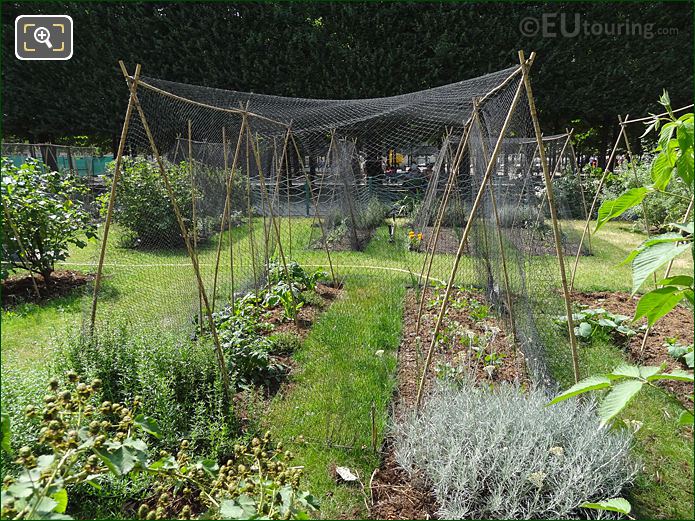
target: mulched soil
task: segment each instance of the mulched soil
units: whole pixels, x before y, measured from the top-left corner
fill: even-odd
[[[460,236],[456,234],[455,228],[442,227],[440,230],[437,242],[436,253],[447,254],[456,254],[460,243]],[[426,227],[422,231],[423,235],[422,244],[419,250],[424,251],[430,238],[434,233],[435,227]],[[469,254],[469,243],[467,243],[464,248],[464,254]]]
[[[450,345],[457,345],[455,349],[439,347],[433,355],[431,368],[443,363],[470,368],[478,381],[490,383],[505,381],[517,381],[528,382],[523,355],[515,352],[511,339],[504,333],[502,321],[491,315],[482,320],[474,320],[469,315],[470,308],[457,309],[450,305],[443,327],[454,326],[451,331],[457,338]],[[382,464],[374,476],[371,489],[373,500],[370,517],[374,519],[425,519],[436,518],[437,505],[434,497],[422,478],[416,475],[411,476],[396,463],[391,439],[387,439],[382,450]],[[411,290],[407,293],[405,305],[403,339],[398,352],[398,384],[394,398],[393,415],[396,420],[415,406],[420,373],[439,310],[439,304],[425,307],[418,336],[416,329],[418,305],[415,292]],[[491,374],[485,368],[485,363],[477,358],[472,350],[463,346],[459,339],[469,332],[479,335],[494,333],[486,351],[506,355]],[[481,294],[459,290],[454,292],[453,298],[459,300],[476,300],[483,303],[485,298]],[[425,390],[430,389],[435,381],[435,371],[431,369],[426,380]],[[435,297],[437,290],[427,289],[425,293],[426,304]]]
[[[548,229],[542,232],[528,228],[513,228],[515,229],[504,228],[503,233],[506,239],[522,252],[531,255],[556,255],[555,244],[552,229]],[[564,255],[575,256],[577,252],[577,248],[579,244],[579,240],[572,237],[566,237],[562,244]],[[588,255],[588,250],[584,244],[580,253],[581,256]]]
[[[55,270],[50,278],[48,286],[41,275],[34,275],[40,296],[36,295],[31,276],[27,275],[17,276],[11,276],[2,282],[2,304],[4,309],[22,303],[40,303],[58,297],[65,296],[94,279],[93,275],[70,270]]]
[[[371,240],[375,232],[375,229],[356,229],[357,241],[357,248],[353,247],[354,239],[353,233],[350,229],[339,238],[329,242],[329,251],[363,251]],[[323,240],[320,238],[312,244],[312,249],[324,249],[324,245]]]
[[[685,364],[671,357],[665,344],[668,337],[675,337],[683,344],[693,344],[694,332],[694,321],[693,312],[683,307],[678,306],[656,323],[650,332],[647,342],[642,352],[643,331],[641,331],[622,344],[628,354],[630,361],[636,364],[658,366],[665,362],[669,370],[676,369],[689,370]],[[573,301],[587,306],[591,308],[602,308],[614,313],[633,317],[639,298],[623,292],[594,292],[586,293],[574,292]],[[687,404],[692,408],[692,402],[685,397],[693,393],[693,386],[685,382],[662,382],[663,386],[676,395],[682,403]],[[647,323],[645,319],[641,319],[636,323],[629,326],[636,330]]]

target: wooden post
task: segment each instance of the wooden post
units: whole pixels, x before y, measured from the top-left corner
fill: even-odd
[[[338,288],[337,287],[337,282],[334,269],[331,258],[330,254],[330,250],[326,241],[323,241],[331,273],[331,275],[334,287]],[[300,168],[305,172],[306,181],[313,200],[313,193],[310,188],[310,181],[304,167],[301,157],[299,160],[300,164]],[[292,133],[291,138],[294,146],[297,153],[298,157],[300,157],[298,146],[294,137]],[[326,236],[325,234],[323,223],[320,217],[318,217],[318,220],[322,235]],[[313,203],[316,210],[318,206],[318,202],[314,200]],[[315,210],[315,214],[318,212]]]
[[[115,162],[114,172],[104,228],[96,275],[94,281],[94,288],[92,300],[89,331],[90,335],[93,334],[96,317],[98,296],[103,272],[103,267],[105,256],[108,237],[113,216],[114,203],[116,196],[117,186],[120,176],[121,171],[123,154],[129,126],[136,97],[136,91],[141,69],[140,64],[137,63],[133,79],[133,86],[129,86],[130,97],[125,116]],[[123,62],[119,60],[119,65],[127,76]]]
[[[490,195],[492,208],[494,213],[497,231],[498,246],[502,263],[504,281],[505,285],[507,306],[509,314],[514,346],[518,350],[518,341],[513,308],[512,303],[512,292],[508,273],[504,243],[502,235],[501,225],[496,203],[496,198],[491,178],[487,183]],[[473,116],[478,126],[481,136],[483,131],[479,115],[477,102],[474,98],[473,103]],[[489,161],[488,152],[485,138],[481,139],[483,159],[487,162]],[[505,154],[505,161],[508,159]]]
[[[610,170],[606,169],[603,173],[598,186],[590,208],[580,240],[577,251],[573,268],[569,287],[570,293],[573,289],[574,281],[576,276],[579,259],[584,239],[590,233],[589,229],[591,220],[595,207],[608,174]],[[622,135],[625,129],[622,126],[620,131],[608,160],[607,165],[611,165],[615,155]]]
[[[440,329],[448,306],[448,302],[454,283],[455,278],[463,251],[470,232],[475,215],[481,202],[485,186],[495,166],[497,158],[502,147],[503,139],[511,121],[523,89],[524,83],[520,80],[511,103],[494,148],[480,187],[471,209],[470,216],[462,235],[442,303],[435,326],[418,387],[416,407],[419,411],[421,405],[425,381],[437,341],[437,337]],[[535,55],[531,55],[529,62],[533,61]]]
[[[425,292],[429,283],[432,265],[440,233],[442,223],[449,197],[453,189],[454,182],[468,143],[473,120],[470,118],[466,125],[454,158],[451,165],[443,199],[439,209],[431,242],[431,252],[428,257],[426,256],[422,271],[425,271],[425,262],[427,265],[422,293],[420,299],[416,323],[416,335],[418,335],[421,323],[421,319],[424,309]],[[421,271],[421,279],[423,274]]]
[[[572,315],[572,308],[570,295],[567,282],[559,227],[553,192],[553,188],[542,138],[542,133],[538,119],[529,76],[529,67],[525,60],[523,51],[519,51],[519,58],[522,69],[523,83],[526,89],[530,112],[539,149],[539,153],[553,226],[553,231],[561,279],[563,294],[567,316],[568,329],[575,382],[580,380],[579,363],[576,338],[574,334],[574,323]]]
[[[233,231],[233,227],[231,215],[232,211],[231,193],[233,189],[236,169],[236,164],[233,164],[231,172],[228,176],[228,154],[226,132],[224,125],[222,129],[223,139],[223,158],[225,178],[228,179],[227,196],[226,204],[227,212],[229,242],[230,262],[230,300],[233,311],[235,308],[235,289],[234,266]],[[238,149],[234,154],[238,156]]]
[[[207,296],[200,272],[197,258],[193,253],[192,246],[177,202],[167,173],[142,108],[136,95],[137,81],[135,77],[131,79],[123,63],[120,62],[121,68],[130,88],[134,105],[137,110],[158,166],[168,195],[170,199],[188,253],[195,273],[199,289],[204,302],[217,357],[226,405],[231,408],[231,387],[227,367]]]
[[[192,123],[190,119],[188,121],[188,156],[189,172],[191,184],[192,218],[193,250],[194,255],[198,258],[197,245],[197,225],[196,202],[196,189],[193,165],[192,150]],[[199,289],[198,294],[198,323],[202,330],[203,321],[202,304],[202,297]]]

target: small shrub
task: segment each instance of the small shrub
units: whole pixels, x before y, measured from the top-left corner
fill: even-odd
[[[440,505],[439,515],[445,519],[550,519],[587,517],[591,514],[579,507],[582,503],[616,497],[637,473],[637,465],[630,458],[631,438],[627,431],[611,432],[601,428],[591,400],[565,402],[563,408],[545,408],[550,397],[537,388],[525,393],[517,386],[503,383],[493,391],[477,387],[466,379],[460,388],[441,383],[418,415],[414,413],[394,428],[397,462],[409,472],[420,471],[431,486]]]
[[[373,197],[368,200],[366,204],[363,204],[356,210],[358,214],[356,219],[358,228],[370,230],[374,229],[380,226],[390,209],[386,204],[381,202],[378,198]],[[349,220],[347,222],[351,224]]]
[[[278,355],[289,355],[297,351],[301,346],[301,340],[296,334],[285,332],[281,332],[272,335],[268,338],[271,344],[271,352]]]
[[[82,248],[86,245],[85,239],[96,237],[95,228],[87,211],[81,207],[78,197],[86,192],[75,175],[68,172],[51,171],[35,159],[29,159],[18,168],[9,159],[2,157],[1,203],[5,212],[2,219],[2,255],[4,262],[0,271],[3,279],[9,274],[6,266],[24,269],[42,275],[48,285],[55,263],[67,259],[70,244]]]
[[[510,206],[505,205],[498,207],[498,214],[501,228],[514,228],[537,229],[543,229],[545,226],[545,219],[541,211],[540,215],[538,210],[528,205]]]

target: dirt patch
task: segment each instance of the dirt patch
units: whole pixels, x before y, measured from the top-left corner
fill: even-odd
[[[448,312],[443,323],[442,331],[446,341],[437,344],[425,383],[425,393],[431,388],[438,372],[451,370],[457,367],[465,367],[479,382],[492,383],[503,381],[515,381],[528,382],[523,355],[515,351],[511,338],[506,335],[502,321],[486,308],[483,295],[476,292],[457,290],[452,295]],[[398,384],[394,398],[393,415],[397,422],[406,411],[415,407],[420,375],[441,303],[442,290],[427,289],[424,293],[425,305],[418,335],[417,328],[417,314],[419,305],[414,291],[407,292],[405,304],[403,337],[398,354]],[[382,452],[382,463],[375,475],[372,484],[373,503],[370,517],[377,519],[428,519],[436,517],[437,505],[435,499],[423,480],[416,475],[412,477],[396,463],[391,439],[387,439]],[[482,355],[466,339],[475,339],[474,344],[485,344],[485,349]],[[494,357],[486,361],[485,356],[492,353]]]
[[[457,235],[455,228],[445,227],[441,227],[439,233],[435,253],[450,254],[456,254],[460,243],[460,235],[462,231]],[[422,252],[426,247],[430,238],[430,237],[434,235],[435,227],[426,227],[422,230],[423,236],[422,243],[420,249]],[[464,248],[464,254],[470,254],[470,244],[468,241]]]
[[[363,251],[371,240],[375,232],[375,229],[358,229],[354,235],[350,229],[348,229],[338,237],[329,237],[328,241],[328,247],[330,251]],[[325,249],[323,238],[320,238],[311,245],[312,249]],[[355,243],[355,234],[358,239]]]
[[[47,283],[41,275],[34,276],[40,295],[37,296],[31,276],[27,275],[17,276],[11,276],[2,282],[2,304],[4,308],[10,307],[25,302],[40,303],[54,298],[68,295],[78,288],[93,280],[95,276],[70,270],[55,270]]]
[[[642,345],[644,333],[641,331],[622,344],[631,362],[642,365],[660,366],[664,362],[670,370],[675,369],[689,370],[683,362],[675,359],[669,355],[666,343],[667,338],[675,337],[683,344],[692,344],[694,336],[694,321],[693,312],[679,305],[654,325],[643,350]],[[639,298],[623,292],[596,292],[584,293],[574,292],[572,301],[594,308],[600,307],[614,313],[633,317]],[[676,395],[681,401],[692,407],[692,402],[685,397],[693,393],[693,386],[685,382],[662,382],[663,386]],[[629,325],[634,329],[647,325],[646,319],[641,319],[634,324]]]
[[[513,229],[503,228],[503,234],[506,240],[513,244],[517,249],[526,254],[539,256],[544,255],[556,255],[556,250],[552,228],[549,227],[541,229],[535,228],[522,228],[521,227]],[[575,256],[579,243],[579,239],[572,235],[563,234],[562,241],[563,253],[568,256]],[[584,256],[590,253],[584,243],[579,256]]]

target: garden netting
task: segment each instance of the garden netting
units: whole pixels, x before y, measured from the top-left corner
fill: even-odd
[[[326,269],[327,277],[348,281],[353,274],[372,277],[377,284],[446,284],[467,222],[473,221],[454,282],[482,289],[511,329],[536,381],[551,383],[549,366],[570,360],[570,349],[545,349],[551,342],[568,345],[567,332],[555,322],[565,312],[547,194],[526,93],[522,94],[500,141],[500,133],[522,79],[519,65],[480,77],[417,92],[386,98],[347,100],[302,99],[222,90],[143,77],[137,82],[137,100],[147,125],[135,109],[128,130],[122,172],[115,191],[113,226],[107,243],[96,317],[96,326],[125,316],[133,327],[178,329],[191,335],[204,315],[204,306],[171,198],[172,194],[195,255],[207,298],[215,312],[235,298],[266,283],[271,266],[297,262],[305,267]],[[543,138],[554,185],[564,253],[570,257],[576,254],[586,205],[568,133]],[[499,139],[500,152],[477,214],[470,214],[490,157]],[[169,185],[167,190],[156,160],[160,157]],[[105,209],[109,193],[98,204]]]

